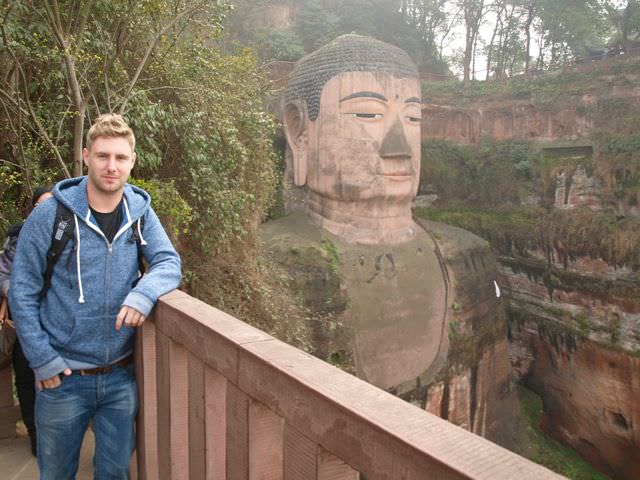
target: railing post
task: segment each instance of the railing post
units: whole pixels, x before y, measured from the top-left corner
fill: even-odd
[[[318,448],[317,467],[317,480],[359,480],[359,473],[343,461],[320,447]]]
[[[139,395],[139,411],[136,425],[137,437],[137,453],[138,475],[139,480],[150,480],[159,478],[158,466],[157,421],[157,396],[156,373],[157,362],[156,349],[156,326],[151,322],[147,322],[137,331],[135,354],[136,377]]]
[[[205,383],[206,387],[205,391],[206,455],[206,468],[208,480],[226,480],[226,472],[227,432],[227,382],[226,378],[208,366],[205,370]]]
[[[190,353],[188,356],[188,383],[189,439],[189,480],[205,480],[206,476],[206,436],[205,432],[206,428],[204,365],[202,361]]]
[[[266,407],[258,402],[252,401],[249,408],[249,480],[283,480],[283,450],[284,420]]]
[[[249,473],[249,462],[248,419],[248,415],[249,397],[243,392],[231,383],[227,383],[227,425],[226,466],[227,480],[247,480]]]
[[[284,476],[285,480],[315,480],[317,471],[316,454],[317,447],[315,443],[306,437],[293,427],[285,424],[284,435]]]
[[[158,331],[156,338],[158,363],[157,376],[158,398],[158,446],[160,470],[160,479],[175,480],[189,480],[188,403],[188,391],[187,352],[185,348],[174,342],[167,336]]]

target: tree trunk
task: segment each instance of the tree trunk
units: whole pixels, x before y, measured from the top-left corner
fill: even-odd
[[[463,4],[465,25],[466,29],[465,40],[465,47],[463,69],[464,81],[468,81],[471,77],[470,72],[474,53],[474,49],[479,28],[483,13],[484,0],[464,0]]]
[[[525,52],[525,73],[529,71],[530,63],[530,54],[531,32],[531,26],[533,21],[534,11],[535,4],[531,4],[527,10],[527,20],[525,24],[526,45]]]
[[[73,176],[76,177],[83,175],[83,159],[82,154],[84,126],[84,121],[86,110],[86,106],[81,106],[80,110],[76,115],[74,119],[73,140]]]
[[[497,35],[498,30],[502,20],[502,15],[504,7],[504,3],[501,2],[498,7],[496,19],[496,22],[489,45],[487,56],[486,71],[486,76],[485,80],[490,80],[491,68],[492,56],[494,47],[495,39]]]

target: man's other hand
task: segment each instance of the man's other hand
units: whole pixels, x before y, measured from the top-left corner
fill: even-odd
[[[61,385],[62,381],[61,382],[60,374],[51,377],[47,379],[35,382],[39,390],[48,389],[52,389],[56,388]],[[72,372],[68,367],[61,373],[68,377]]]
[[[146,317],[143,314],[131,307],[126,306],[122,306],[116,318],[115,328],[119,331],[123,324],[129,327],[136,327],[141,326],[144,322]]]

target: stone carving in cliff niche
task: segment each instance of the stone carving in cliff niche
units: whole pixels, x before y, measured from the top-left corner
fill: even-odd
[[[570,209],[578,207],[588,207],[595,211],[602,208],[601,194],[602,190],[601,182],[594,175],[590,175],[585,165],[591,162],[593,154],[591,145],[585,147],[570,147],[548,148],[543,149],[543,153],[556,162],[562,164],[554,169],[555,178],[554,199],[554,207],[562,209]]]
[[[497,401],[507,418],[513,407],[506,349],[493,348],[506,340],[506,316],[495,291],[496,264],[486,242],[461,229],[412,219],[411,205],[418,188],[420,161],[421,95],[417,68],[404,51],[374,39],[346,34],[298,62],[284,94],[282,111],[290,154],[287,173],[294,193],[288,196],[302,208],[263,226],[264,246],[289,278],[291,285],[310,311],[309,320],[314,335],[313,354],[352,368],[358,376],[423,407],[439,402],[438,410],[460,425],[473,429],[477,409],[494,414],[494,410],[485,408],[488,397]],[[506,441],[514,425],[485,418],[483,432],[489,437]],[[503,365],[498,375],[478,375],[480,361]],[[431,384],[441,385],[445,395],[428,398]]]

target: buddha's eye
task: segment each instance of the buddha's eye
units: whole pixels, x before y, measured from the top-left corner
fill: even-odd
[[[411,122],[414,123],[419,123],[421,122],[421,118],[420,117],[410,116],[405,117]]]
[[[355,117],[365,119],[378,119],[383,118],[384,115],[380,113],[353,113],[352,115]]]

